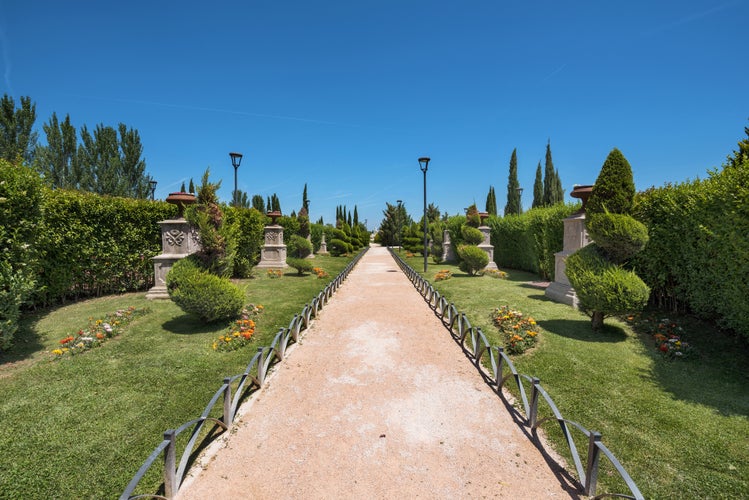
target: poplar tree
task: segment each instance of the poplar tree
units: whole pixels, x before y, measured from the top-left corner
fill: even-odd
[[[543,207],[543,189],[542,172],[541,163],[539,159],[536,171],[534,184],[533,191],[533,197],[532,208]]]
[[[47,138],[47,146],[38,146],[35,161],[36,167],[50,185],[57,188],[77,188],[78,181],[74,176],[75,167],[73,163],[77,161],[77,135],[75,127],[71,123],[69,114],[61,124],[54,112],[48,122],[42,126]]]
[[[252,196],[252,207],[261,212],[261,213],[265,213],[265,204],[264,200],[262,196],[257,194]]]
[[[491,215],[497,215],[497,206],[495,192],[493,186],[490,186],[489,191],[487,195],[486,206],[485,211]]]
[[[5,93],[0,102],[0,157],[12,162],[20,158],[28,164],[32,163],[36,147],[37,133],[32,131],[36,116],[36,107],[28,96],[20,98],[21,109],[16,109],[14,99]]]
[[[507,202],[504,209],[504,215],[517,214],[520,212],[520,199],[519,184],[517,176],[517,153],[515,148],[512,153],[510,161],[509,170],[507,190]]]

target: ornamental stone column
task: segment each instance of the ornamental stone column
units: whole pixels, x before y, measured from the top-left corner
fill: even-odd
[[[287,248],[283,241],[283,226],[277,224],[276,221],[281,215],[280,210],[266,214],[272,218],[272,223],[264,228],[265,243],[261,250],[261,259],[256,267],[268,269],[282,269],[289,266],[286,262],[287,252]]]

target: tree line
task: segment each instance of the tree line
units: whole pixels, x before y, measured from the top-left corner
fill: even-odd
[[[12,162],[21,161],[35,169],[50,187],[94,192],[98,194],[145,199],[151,194],[150,182],[153,178],[146,173],[146,163],[143,157],[143,148],[138,130],[121,123],[116,127],[99,124],[91,131],[85,124],[78,131],[67,114],[61,122],[55,112],[42,126],[46,139],[46,145],[38,143],[38,134],[33,129],[36,118],[36,104],[27,96],[20,98],[19,108],[13,98],[6,93],[0,100],[0,157]]]

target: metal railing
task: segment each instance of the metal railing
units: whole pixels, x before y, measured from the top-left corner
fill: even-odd
[[[594,498],[617,497],[639,500],[645,499],[634,481],[613,454],[601,441],[601,434],[587,429],[578,423],[564,418],[551,397],[541,385],[539,379],[518,373],[512,361],[504,351],[503,347],[491,346],[481,328],[472,326],[465,314],[458,311],[454,303],[450,303],[430,283],[411,267],[396,253],[390,249],[390,253],[403,271],[459,344],[480,373],[496,393],[506,401],[502,388],[511,377],[517,386],[524,415],[519,415],[524,424],[534,431],[548,421],[557,420],[572,457],[577,475],[578,486],[583,494]],[[606,457],[629,489],[631,494],[611,493],[604,493],[596,495],[600,461],[602,456]],[[584,464],[572,435],[572,430],[577,430],[587,438],[587,459]],[[542,398],[546,402],[552,415],[539,418],[539,403]],[[530,395],[523,382],[529,383]],[[482,362],[486,359],[486,365]]]
[[[211,431],[218,427],[223,431],[230,430],[239,405],[250,395],[262,387],[272,365],[282,361],[290,344],[297,343],[300,332],[308,328],[312,318],[317,316],[322,308],[326,304],[367,250],[366,246],[336,278],[331,281],[300,313],[295,315],[287,328],[280,329],[269,346],[260,347],[251,359],[243,373],[224,378],[223,383],[213,396],[199,417],[183,424],[180,428],[164,431],[163,439],[141,466],[120,496],[120,500],[130,500],[142,498],[154,498],[168,500],[176,495],[182,483],[189,466],[195,458],[196,444],[199,450],[217,436]],[[163,495],[156,493],[132,494],[146,474],[162,455],[164,467],[163,476]],[[177,437],[190,430],[189,437],[177,465]],[[220,418],[210,416],[219,401],[222,401],[222,414]],[[205,428],[206,424],[214,426],[211,430]],[[204,430],[208,431],[206,435],[202,435]]]

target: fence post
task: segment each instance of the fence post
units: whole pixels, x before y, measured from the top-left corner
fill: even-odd
[[[223,379],[226,387],[224,391],[223,412],[223,422],[228,429],[232,423],[233,417],[231,409],[232,404],[231,385],[231,378],[227,377]]]
[[[533,377],[531,382],[532,382],[531,402],[528,416],[529,424],[531,428],[535,428],[538,412],[538,406],[539,392],[537,388],[537,384],[540,383],[540,379]]]
[[[258,359],[258,381],[261,387],[263,386],[265,375],[265,349],[262,347],[258,347],[258,352],[260,355]]]
[[[595,496],[596,492],[600,453],[600,449],[597,444],[601,441],[601,434],[592,430],[589,437],[587,468],[584,489],[584,494],[590,496]]]
[[[497,392],[499,393],[501,392],[503,376],[504,359],[503,355],[504,351],[504,347],[497,347],[498,356],[497,367],[497,372],[495,375],[495,382],[497,386]]]
[[[166,498],[171,499],[177,494],[176,463],[176,430],[168,430],[163,434],[164,440],[170,441],[164,452],[165,454],[164,461],[164,489]]]

